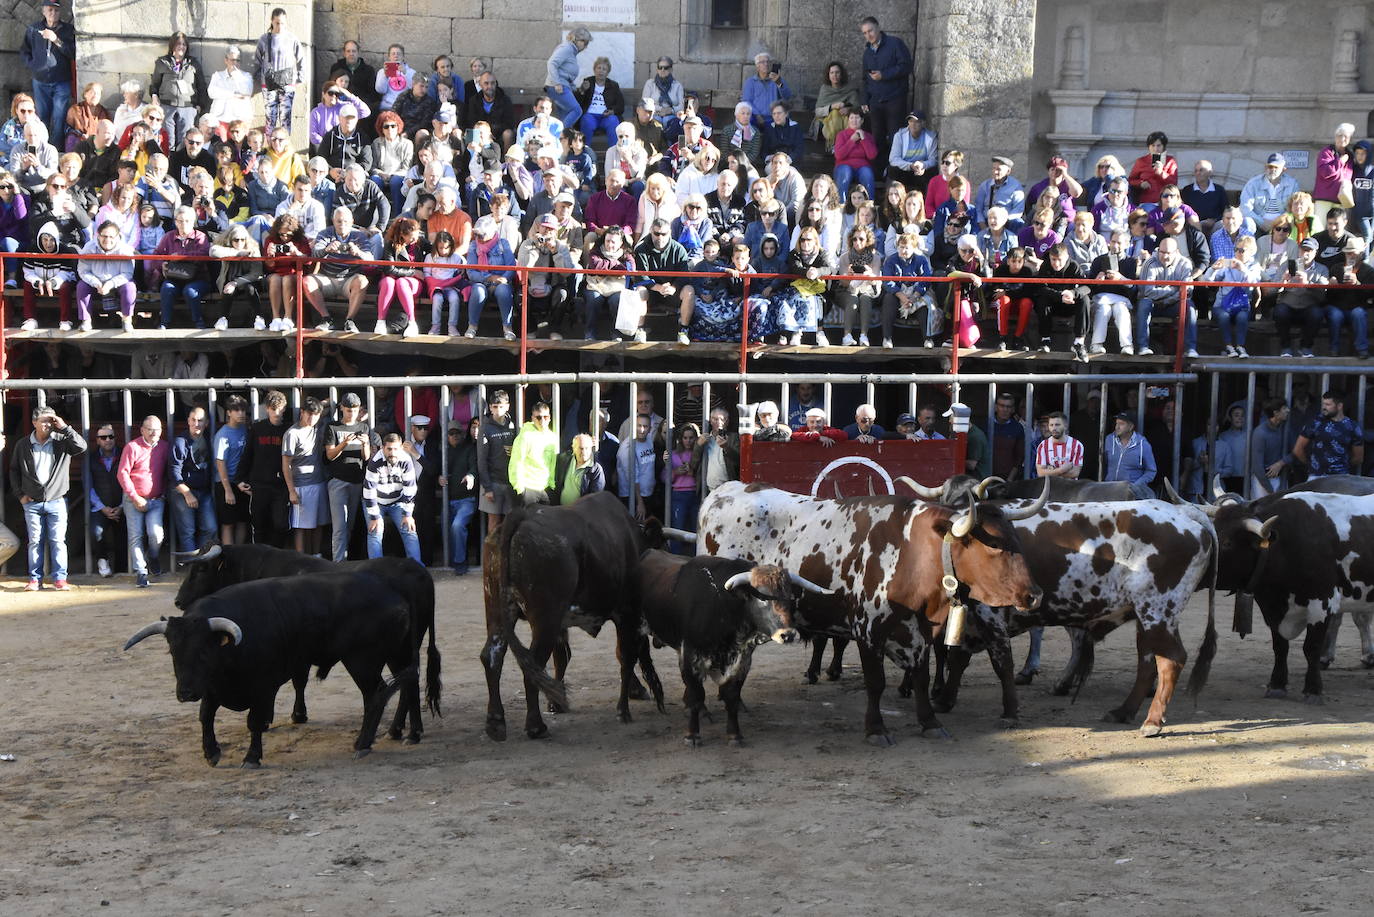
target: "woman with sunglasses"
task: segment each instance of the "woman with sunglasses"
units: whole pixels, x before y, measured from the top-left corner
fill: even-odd
[[[388,194],[392,203],[392,214],[402,213],[405,193],[405,179],[415,161],[415,147],[413,141],[402,134],[403,120],[393,112],[381,112],[376,121],[378,136],[371,144],[372,160],[371,179],[384,193]]]
[[[104,310],[117,303],[125,332],[131,332],[135,297],[133,249],[123,238],[120,227],[113,222],[107,221],[99,225],[94,239],[82,249],[82,255],[128,255],[128,260],[81,259],[78,263],[76,292],[77,310],[81,331],[92,331],[91,302],[97,296]]]
[[[835,262],[832,256],[822,247],[820,233],[813,225],[799,230],[793,250],[788,257],[786,273],[793,278],[783,296],[779,324],[782,331],[790,334],[790,340],[784,335],[784,342],[796,347],[801,345],[803,333],[815,333],[815,346],[828,346],[829,342],[820,326],[827,307],[830,283],[824,276],[833,272]]]
[[[255,259],[260,258],[260,249],[245,226],[233,225],[219,235],[209,249],[209,255],[221,262],[216,285],[221,295],[214,327],[217,331],[227,330],[230,326],[247,327],[246,315],[252,315],[252,327],[256,330],[266,330],[266,324],[261,298],[265,272],[263,262]],[[241,302],[246,306],[246,311],[234,308]]]
[[[29,94],[21,92],[14,95],[11,102],[11,116],[0,128],[0,150],[7,151],[23,138],[23,129],[28,120],[34,117],[36,112],[35,102]]]
[[[155,103],[143,106],[141,119],[125,128],[120,137],[118,144],[121,150],[127,151],[130,147],[133,129],[140,123],[145,125],[148,135],[139,142],[149,144],[149,150],[168,154],[173,148],[170,141],[170,136],[165,126],[165,111]]]
[[[13,253],[24,248],[29,239],[28,224],[29,199],[20,189],[13,175],[0,168],[0,250]],[[4,259],[4,281],[5,288],[16,288],[18,283],[17,274],[19,263],[18,259]]]
[[[653,102],[652,118],[661,125],[665,142],[674,142],[682,132],[681,120],[685,106],[685,86],[673,76],[674,61],[666,56],[656,60],[655,71],[646,82],[641,93],[642,100]]]
[[[308,122],[308,137],[312,153],[316,152],[323,139],[339,124],[341,108],[346,104],[352,104],[357,111],[357,115],[360,120],[368,118],[371,114],[371,108],[356,95],[350,92],[335,80],[328,80],[321,89],[321,102],[310,110]]]

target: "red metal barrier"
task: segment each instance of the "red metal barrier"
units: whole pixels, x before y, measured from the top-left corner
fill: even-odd
[[[745,480],[764,482],[791,492],[815,496],[825,499],[890,493],[915,494],[910,488],[897,482],[898,477],[907,476],[924,485],[938,486],[952,474],[963,472],[961,438],[912,442],[906,439],[883,440],[870,444],[846,442],[827,447],[815,442],[751,442],[749,451],[741,450],[742,467],[751,472]]]

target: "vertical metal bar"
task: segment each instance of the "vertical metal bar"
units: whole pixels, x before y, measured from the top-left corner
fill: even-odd
[[[832,398],[832,383],[828,381],[823,384],[823,408],[825,412],[827,421],[833,425],[835,421]]]
[[[599,450],[600,444],[600,437],[602,430],[600,411],[601,397],[601,384],[599,380],[592,382],[592,400],[593,404],[589,422],[592,436]]]
[[[790,384],[785,381],[781,385],[780,389],[779,412],[779,422],[785,424],[790,424]]]
[[[250,423],[261,418],[260,410],[261,410],[259,389],[256,386],[249,389],[250,414]]]
[[[1284,397],[1285,403],[1290,407],[1289,418],[1285,422],[1283,429],[1283,442],[1286,449],[1289,444],[1289,439],[1293,422],[1292,416],[1293,400],[1293,372],[1288,372],[1284,374]]]
[[[865,397],[864,399],[866,403],[875,405],[876,410],[875,395],[875,385],[871,380],[865,383]]]
[[[1321,397],[1326,391],[1330,390],[1330,372],[1324,372],[1321,377],[1321,381],[1320,392],[1316,393],[1318,402],[1320,401]]]
[[[1366,375],[1360,374],[1357,378],[1357,411],[1356,422],[1364,429],[1366,422],[1365,412],[1366,406]],[[1358,474],[1360,473],[1359,469],[1352,469],[1353,473]]]
[[[302,379],[304,371],[303,361],[304,329],[303,305],[305,299],[303,273],[302,268],[304,260],[297,256],[293,258],[294,263],[293,270],[295,285],[295,296],[296,314],[294,320],[295,331],[294,335],[295,357],[295,379]]]
[[[744,274],[741,304],[741,334],[739,360],[739,372],[741,376],[747,374],[749,329],[750,275]]]
[[[959,339],[961,328],[961,314],[960,301],[961,285],[956,279],[951,285],[951,299],[953,316],[951,340],[951,351],[950,374],[957,376],[959,372]]]
[[[997,395],[997,389],[995,383],[989,383],[987,387],[987,427],[986,431],[990,451],[992,448],[994,433],[996,403]],[[913,382],[911,386],[913,396],[912,400],[914,404],[914,394],[915,386]]]
[[[1249,493],[1251,486],[1252,462],[1252,439],[1254,428],[1254,417],[1256,386],[1256,374],[1252,371],[1247,374],[1247,389],[1244,421],[1245,443],[1245,453],[1243,465],[1243,478],[1241,490],[1242,495]],[[1252,493],[1249,498],[1255,499],[1263,495],[1258,493]]]
[[[1184,388],[1182,383],[1175,383],[1174,402],[1174,419],[1172,448],[1173,452],[1173,482],[1176,490],[1181,491],[1181,463],[1183,399]]]
[[[1034,382],[1027,382],[1025,386],[1025,417],[1026,425],[1023,440],[1023,478],[1030,478],[1034,468],[1032,439],[1037,427],[1034,409]]]
[[[519,277],[521,294],[520,315],[520,339],[518,347],[518,363],[519,373],[523,375],[527,373],[528,353],[529,321],[528,310],[529,306],[528,283],[528,272],[521,271]]]
[[[1142,381],[1137,384],[1137,394],[1136,429],[1143,437],[1146,402],[1146,383]]]
[[[164,542],[173,556],[178,549],[177,534],[175,520],[175,512],[172,505],[174,500],[175,489],[169,487],[164,490]],[[170,442],[175,436],[175,390],[169,388],[164,391],[166,414],[166,419],[163,436]],[[168,570],[175,570],[175,564],[169,564]],[[150,562],[161,556],[159,551],[157,558],[149,557]]]
[[[665,411],[666,425],[665,450],[668,454],[668,458],[664,465],[668,475],[668,481],[665,486],[663,522],[668,525],[671,518],[672,482],[671,465],[676,426],[675,407],[675,387],[673,381],[667,381],[666,386],[666,398]]]
[[[374,386],[370,385],[366,387],[366,404],[368,413],[367,420],[373,431],[376,432],[377,427],[376,396],[376,391]]]
[[[128,443],[132,429],[133,415],[132,391],[129,389],[124,389],[122,402],[123,416],[123,442]]]
[[[1062,412],[1066,418],[1071,414],[1071,391],[1072,383],[1067,382],[1063,384],[1062,401]]]
[[[557,432],[561,450],[565,436],[570,444],[570,435],[575,435],[577,423],[575,417],[571,431],[565,429],[561,405],[561,385],[554,382],[551,386],[552,391],[551,402],[551,412],[553,424],[553,429]]]
[[[403,416],[397,419],[397,424],[400,433],[403,439],[408,439],[409,433],[409,419],[412,415],[413,411],[413,389],[409,384],[403,387],[403,403],[404,411]]]
[[[443,446],[440,453],[441,463],[441,477],[444,482],[441,491],[441,542],[443,553],[443,562],[451,562],[453,555],[450,540],[450,490],[447,441],[448,430],[451,424],[451,393],[449,385],[442,385],[440,389],[440,417],[435,419],[432,427],[437,427]]]
[[[1211,485],[1215,463],[1215,446],[1218,432],[1217,428],[1218,420],[1217,416],[1220,394],[1220,373],[1213,373],[1212,378],[1209,419],[1207,430],[1207,461],[1203,476],[1202,487],[1203,501],[1210,502],[1208,498],[1211,493]]]
[[[1188,312],[1188,300],[1189,288],[1185,285],[1178,287],[1180,293],[1178,308],[1176,340],[1176,352],[1173,365],[1173,373],[1181,373],[1183,365],[1185,334]],[[1142,342],[1137,342],[1137,346],[1148,346],[1148,338]],[[1145,330],[1148,336],[1148,326]]]
[[[1108,416],[1108,383],[1104,381],[1100,387],[1099,410],[1099,420],[1096,434],[1098,441],[1098,472],[1097,479],[1100,481],[1105,479],[1105,467],[1106,438],[1112,434],[1107,431],[1106,423]]]
[[[85,561],[85,571],[88,576],[94,571],[94,560],[92,546],[91,522],[93,511],[90,502],[90,490],[92,451],[90,447],[92,440],[90,396],[89,389],[82,387],[79,392],[80,410],[80,427],[89,447],[83,452],[83,470],[81,499],[77,501],[78,506],[83,506],[85,510],[84,515],[83,537]]]
[[[710,428],[710,422],[711,406],[712,402],[711,395],[712,390],[710,381],[704,381],[702,395],[702,408],[701,429],[703,433]]]

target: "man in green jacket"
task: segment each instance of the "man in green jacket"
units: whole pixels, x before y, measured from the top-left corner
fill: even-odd
[[[542,401],[535,404],[529,422],[523,424],[513,444],[509,462],[509,478],[512,488],[526,506],[549,502],[548,492],[554,485],[554,474],[558,448],[558,437],[551,425],[551,407]]]

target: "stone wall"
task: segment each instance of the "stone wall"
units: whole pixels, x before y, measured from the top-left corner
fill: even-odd
[[[30,90],[28,73],[21,63],[19,48],[28,25],[37,22],[42,18],[38,0],[0,0],[0,88],[3,92],[5,118],[9,117],[9,102],[15,92]]]

